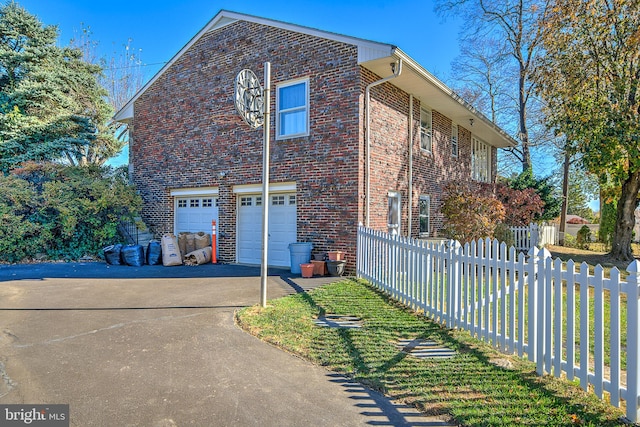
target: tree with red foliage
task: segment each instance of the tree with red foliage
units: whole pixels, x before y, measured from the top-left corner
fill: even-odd
[[[445,228],[445,234],[450,238],[458,240],[463,243],[487,237],[492,237],[497,224],[503,221],[505,216],[505,209],[501,202],[485,190],[481,188],[473,188],[452,182],[445,187],[445,195],[442,205],[442,212],[446,219]]]
[[[527,188],[520,190],[514,189],[504,185],[498,185],[496,191],[496,198],[503,204],[505,211],[504,223],[513,226],[527,226],[533,221],[535,216],[544,210],[545,204],[534,188]]]

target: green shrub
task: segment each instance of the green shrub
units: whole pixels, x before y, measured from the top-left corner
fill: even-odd
[[[591,230],[587,225],[583,225],[577,232],[576,241],[576,246],[580,249],[589,249],[589,244],[592,240],[591,236]]]
[[[0,261],[17,262],[43,252],[50,259],[72,260],[87,255],[98,256],[103,247],[117,240],[117,227],[121,218],[133,218],[141,205],[141,200],[132,187],[119,175],[110,168],[93,166],[83,167],[71,167],[53,164],[28,163],[0,180],[5,192],[0,197],[0,233],[5,236],[0,242]]]
[[[613,201],[609,203],[607,202],[603,203],[602,210],[600,218],[600,225],[598,233],[598,240],[609,245],[611,244],[612,238],[615,228],[617,217],[617,201]]]
[[[28,183],[15,176],[5,176],[0,173],[0,186],[3,190],[0,194],[0,236],[4,236],[0,240],[0,257],[3,261],[16,262],[33,253],[37,253],[42,245],[40,241],[41,232],[39,224],[32,219],[36,207],[38,203],[37,194]]]
[[[566,247],[577,248],[577,246],[576,237],[567,233],[565,233],[564,240],[564,246]]]

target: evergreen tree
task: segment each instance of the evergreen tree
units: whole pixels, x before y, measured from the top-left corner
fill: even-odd
[[[113,112],[104,99],[106,93],[97,80],[101,67],[83,62],[81,50],[56,46],[58,31],[56,26],[46,26],[14,1],[0,7],[0,114],[0,169],[4,172],[26,161],[40,161],[81,158],[77,164],[92,162],[87,153],[93,156],[95,152],[106,159],[115,153],[111,147],[115,146],[113,133],[105,124]]]

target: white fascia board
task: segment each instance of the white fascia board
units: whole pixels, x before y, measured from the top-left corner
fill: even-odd
[[[358,47],[358,62],[369,60],[366,58],[387,56],[391,55],[395,46],[387,44],[345,35],[281,21],[228,11],[221,11],[225,18],[234,22],[240,20],[246,21],[294,32],[335,41],[356,46]],[[213,25],[209,30],[220,28],[220,25]]]
[[[237,185],[233,186],[233,193],[238,194],[257,194],[262,193],[262,184],[247,184],[243,185]],[[285,182],[281,183],[269,183],[269,192],[272,193],[296,192],[296,182]]]
[[[215,196],[219,194],[219,187],[204,187],[186,188],[170,189],[170,195],[174,197],[189,196]]]
[[[114,120],[118,122],[127,122],[134,118],[134,106],[133,102],[129,102],[117,112],[114,117]]]

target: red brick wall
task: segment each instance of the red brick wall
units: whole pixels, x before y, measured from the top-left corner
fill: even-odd
[[[387,231],[388,192],[393,191],[399,192],[402,197],[402,211],[401,234],[406,236],[408,232],[409,210],[409,157],[408,153],[409,127],[409,95],[393,86],[392,81],[371,88],[371,198],[370,207],[371,211],[370,226],[375,229]],[[432,131],[433,148],[431,154],[420,149],[420,120],[421,100],[413,98],[413,179],[411,236],[419,237],[419,195],[429,195],[431,199],[430,237],[441,237],[444,220],[439,208],[442,202],[444,185],[450,181],[469,181],[471,174],[471,132],[458,122],[458,157],[452,156],[451,139],[452,120],[430,107],[427,99],[421,105],[432,112]],[[380,78],[363,69],[364,86]],[[495,179],[495,169],[496,149],[492,148],[493,169],[493,179]],[[361,191],[364,193],[364,183]]]
[[[145,202],[143,218],[157,235],[173,231],[173,200],[169,192],[173,188],[219,186],[219,259],[224,262],[235,261],[236,225],[236,197],[232,190],[234,185],[261,183],[262,172],[262,129],[251,130],[235,111],[233,93],[235,75],[244,68],[252,69],[262,81],[264,61],[271,61],[272,83],[272,112],[275,116],[276,84],[307,77],[310,85],[310,136],[276,141],[274,116],[272,120],[270,182],[297,182],[298,241],[312,241],[315,251],[344,250],[352,268],[355,260],[356,229],[359,222],[365,222],[365,197],[364,94],[366,85],[380,78],[357,64],[356,46],[247,22],[236,22],[204,35],[149,87],[135,103],[135,127],[130,148],[133,180],[138,187]],[[402,235],[408,231],[408,180],[409,96],[388,82],[371,90],[371,227],[387,230],[387,195],[390,190],[402,193]],[[412,213],[412,236],[419,235],[418,201],[421,193],[431,195],[431,227],[437,237],[443,221],[439,211],[443,186],[448,180],[470,180],[470,132],[459,126],[459,156],[452,159],[450,141],[451,120],[433,110],[433,154],[422,153],[419,146],[420,100],[413,99],[413,141],[414,173]],[[217,177],[220,171],[227,173],[224,178]]]
[[[310,78],[310,136],[278,141],[275,137],[275,122],[272,117],[270,181],[275,182],[295,181],[297,185],[298,241],[313,241],[317,250],[339,249],[350,252],[349,257],[353,261],[358,213],[359,149],[361,134],[358,118],[360,108],[359,73],[356,48],[350,45],[246,22],[238,22],[204,35],[151,85],[135,103],[135,130],[131,152],[134,179],[146,203],[143,216],[156,234],[173,231],[173,200],[169,193],[171,188],[210,186],[219,186],[219,230],[220,260],[228,262],[235,261],[236,223],[236,198],[232,191],[234,184],[260,184],[262,172],[262,129],[252,131],[236,113],[233,95],[235,75],[242,69],[250,68],[263,80],[263,62],[271,61],[272,83],[272,111],[275,115],[275,91],[278,83],[300,78]],[[222,180],[217,177],[219,170],[228,173]]]
[[[409,95],[395,87],[389,82],[371,88],[370,95],[370,166],[371,170],[370,185],[370,215],[369,224],[371,228],[387,231],[388,218],[388,191],[396,191],[402,194],[402,219],[406,222],[406,214],[408,179],[408,127]],[[364,86],[381,78],[363,68]],[[406,234],[406,223],[403,223],[401,233]],[[365,194],[364,185],[361,191]]]

